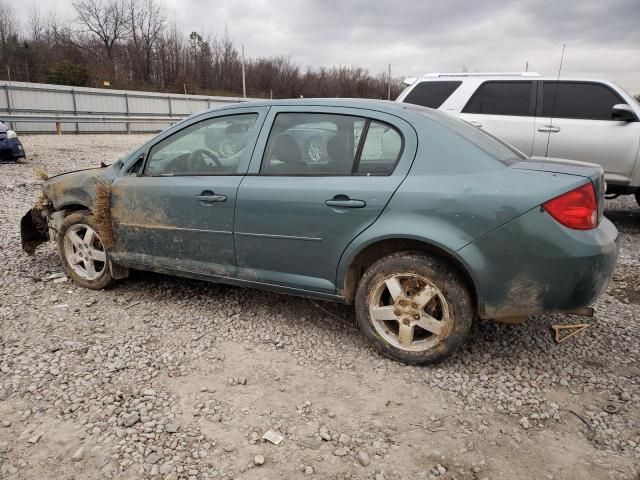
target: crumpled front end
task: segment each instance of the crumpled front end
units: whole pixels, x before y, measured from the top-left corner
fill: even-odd
[[[50,240],[49,225],[49,221],[50,209],[48,203],[42,204],[39,203],[22,217],[20,226],[21,228],[21,239],[22,249],[29,255],[33,255],[39,245]]]

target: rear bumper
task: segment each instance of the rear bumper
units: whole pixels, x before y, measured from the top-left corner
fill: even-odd
[[[617,242],[618,234],[614,225],[607,218],[602,219],[597,229],[586,231],[573,230],[562,226],[541,209],[536,208],[458,251],[456,255],[471,274],[477,294],[478,314],[480,318],[498,318],[577,310],[591,304],[606,290],[615,269],[618,253]]]
[[[25,158],[26,156],[22,145],[19,139],[15,138],[11,139],[3,138],[5,139],[0,139],[0,161],[15,161],[21,158]]]

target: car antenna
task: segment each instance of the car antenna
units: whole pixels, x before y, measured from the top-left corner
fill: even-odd
[[[563,45],[560,62],[558,72],[556,86],[554,93],[554,98],[553,98],[551,114],[549,125],[551,128],[553,124],[553,117],[554,117],[557,98],[559,87],[559,82],[561,74],[562,67],[566,44]],[[546,147],[545,152],[545,157],[548,157],[548,152],[551,134],[551,131],[548,132]]]

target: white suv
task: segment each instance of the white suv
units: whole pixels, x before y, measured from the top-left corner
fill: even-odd
[[[494,135],[530,156],[560,158],[594,163],[603,166],[609,194],[634,194],[640,204],[640,103],[613,82],[602,80],[542,77],[535,72],[502,74],[496,73],[472,73],[428,74],[423,77],[404,80],[408,86],[396,101],[416,104],[456,114],[470,123]]]

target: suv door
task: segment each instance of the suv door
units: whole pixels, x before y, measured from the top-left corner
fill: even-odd
[[[533,81],[506,81],[485,81],[480,85],[462,110],[460,117],[474,125],[481,128],[515,147],[527,155],[531,155],[533,148],[534,136],[536,89]]]
[[[237,271],[232,233],[237,189],[247,169],[258,132],[267,112],[268,108],[238,109],[219,113],[214,116],[202,117],[169,132],[150,145],[141,157],[112,183],[112,208],[117,240],[114,256],[125,264],[226,277],[235,277]]]
[[[598,164],[602,166],[608,181],[623,183],[628,181],[637,158],[640,140],[640,122],[626,122],[612,119],[612,107],[616,104],[628,104],[610,87],[599,82],[553,81],[544,81],[541,93],[541,100],[536,121],[536,136],[533,155],[584,161]]]
[[[363,109],[311,107],[271,107],[267,121],[271,128],[263,128],[248,174],[241,183],[238,194],[234,235],[239,278],[294,289],[301,292],[307,290],[331,294],[336,294],[336,275],[339,259],[349,243],[376,220],[408,172],[415,155],[417,140],[415,132],[409,124],[394,116]],[[321,139],[319,159],[316,149],[319,139]]]

